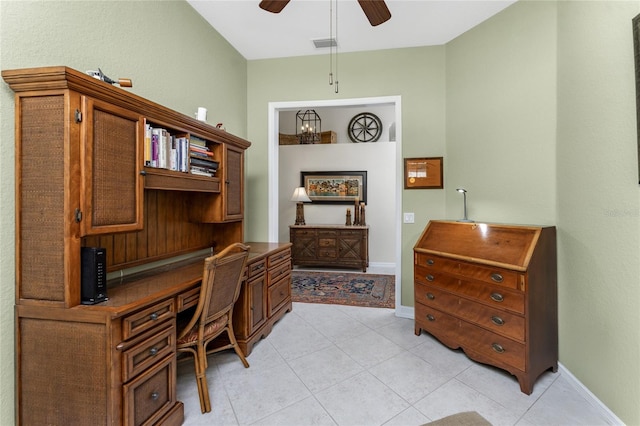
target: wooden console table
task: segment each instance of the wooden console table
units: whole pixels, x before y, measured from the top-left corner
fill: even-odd
[[[290,240],[292,244],[292,259],[293,265],[315,266],[329,266],[355,268],[361,268],[365,273],[369,263],[368,254],[368,238],[369,226],[327,225],[290,225]]]

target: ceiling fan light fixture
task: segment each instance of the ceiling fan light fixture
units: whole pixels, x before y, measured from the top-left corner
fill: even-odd
[[[314,45],[316,49],[319,49],[333,47],[337,47],[337,40],[334,38],[327,38],[323,39],[316,39],[312,40]]]

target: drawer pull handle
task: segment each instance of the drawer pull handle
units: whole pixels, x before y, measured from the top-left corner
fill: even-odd
[[[434,300],[435,298],[435,296],[431,293],[430,292],[426,294],[426,297],[430,300]]]
[[[428,264],[426,265],[433,265],[435,263],[433,259],[428,259],[426,263]]]
[[[435,321],[435,317],[433,315],[429,314],[425,317],[430,321]]]
[[[152,356],[156,356],[158,354],[159,350],[155,347],[154,347],[149,350],[149,354]]]
[[[159,392],[155,391],[151,393],[151,399],[155,401],[158,400],[160,395]]]
[[[431,282],[435,280],[433,279],[435,279],[433,275],[429,274],[425,276],[426,280]]]
[[[504,353],[505,351],[504,346],[503,348],[500,344],[494,343],[492,344],[492,348],[495,352],[500,353]]]
[[[492,316],[491,321],[496,325],[500,326],[504,325],[505,321],[501,318],[497,316]]]
[[[158,313],[155,313],[155,312],[150,315],[150,320],[155,321],[157,321],[159,317]]]
[[[491,279],[495,282],[499,283],[503,282],[503,276],[499,273],[492,273],[491,275]]]
[[[490,297],[491,299],[496,302],[503,302],[504,298],[500,293],[495,293],[495,292],[490,295]]]

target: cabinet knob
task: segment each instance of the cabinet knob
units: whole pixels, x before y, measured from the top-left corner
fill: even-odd
[[[497,316],[492,316],[491,319],[492,322],[497,325],[500,326],[504,325],[505,321],[501,318]]]
[[[503,302],[504,298],[500,293],[495,292],[490,295],[490,297],[491,299],[496,302]]]
[[[429,274],[425,276],[426,280],[431,282],[435,280],[433,279],[435,279],[433,275]]]
[[[432,322],[435,321],[435,317],[433,315],[429,314],[426,317],[428,320]]]
[[[151,393],[151,399],[155,401],[158,400],[160,395],[159,392],[155,391]]]
[[[426,263],[428,265],[433,265],[435,263],[433,259],[428,259]]]
[[[434,300],[435,298],[435,296],[431,293],[430,292],[426,294],[426,297],[430,300]]]
[[[145,170],[141,170],[140,173],[140,175],[145,176],[147,175],[147,172]]]
[[[503,281],[503,276],[499,273],[492,273],[491,275],[491,279],[495,282],[500,283]]]
[[[158,314],[154,312],[154,313],[151,314],[149,318],[153,321],[157,321],[159,316]]]
[[[155,347],[154,347],[149,350],[149,354],[152,356],[156,356],[158,354],[159,350]]]
[[[504,353],[505,351],[504,347],[497,343],[492,343],[492,345],[491,345],[493,350],[498,353]]]

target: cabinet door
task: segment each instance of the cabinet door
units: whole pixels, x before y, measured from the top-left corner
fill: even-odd
[[[243,218],[243,208],[244,198],[243,189],[244,167],[244,150],[225,144],[224,153],[225,159],[223,167],[224,179],[224,183],[222,188],[223,204],[223,220],[237,220]]]
[[[317,257],[317,248],[315,231],[311,230],[291,230],[290,239],[292,243],[292,252],[293,262],[308,260],[315,260]]]
[[[265,296],[266,284],[266,278],[264,274],[261,275],[253,279],[248,283],[249,297],[251,301],[251,305],[249,315],[250,316],[249,321],[250,330],[249,334],[253,334],[266,320],[266,300]]]
[[[341,259],[348,260],[362,260],[363,257],[362,252],[362,240],[361,235],[351,235],[347,236],[343,235],[338,238],[338,245],[339,255]]]
[[[86,235],[141,230],[143,226],[143,179],[141,174],[144,131],[144,120],[140,115],[104,102],[84,97],[81,142],[81,151],[82,189],[80,195],[81,204],[80,209],[81,217],[76,217],[80,222],[82,235]]]

